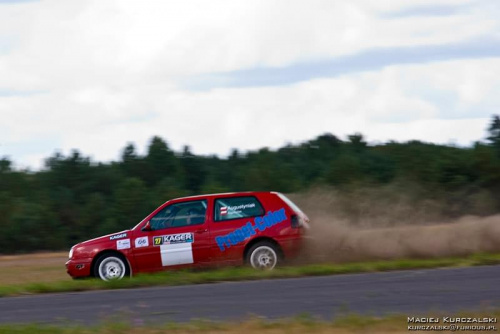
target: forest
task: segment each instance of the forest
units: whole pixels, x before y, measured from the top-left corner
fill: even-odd
[[[415,200],[430,199],[445,203],[446,215],[452,217],[467,214],[482,216],[500,212],[500,116],[494,115],[486,129],[486,141],[480,139],[469,147],[435,144],[418,141],[398,142],[392,141],[380,144],[367,144],[362,134],[356,133],[342,140],[330,132],[296,145],[286,145],[276,150],[264,148],[254,151],[240,152],[235,148],[228,157],[194,155],[187,146],[180,152],[173,151],[163,137],[157,135],[150,140],[145,156],[139,155],[133,143],[123,147],[119,161],[105,163],[93,161],[74,150],[67,156],[57,153],[45,160],[44,167],[38,171],[13,169],[13,162],[7,157],[0,158],[0,254],[67,249],[75,243],[97,236],[133,227],[155,208],[169,199],[196,194],[251,190],[278,191],[288,194],[299,193],[318,187],[348,193],[354,189],[382,187],[388,185],[400,185],[400,189],[411,192]]]

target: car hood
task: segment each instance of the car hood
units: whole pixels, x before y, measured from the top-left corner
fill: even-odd
[[[93,244],[104,242],[106,241],[124,239],[122,238],[130,237],[131,233],[131,230],[124,230],[122,231],[113,233],[98,237],[93,239],[87,240],[76,245],[77,246]]]

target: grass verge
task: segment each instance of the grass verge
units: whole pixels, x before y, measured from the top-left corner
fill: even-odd
[[[27,333],[52,334],[88,334],[92,333],[103,334],[152,334],[171,333],[175,334],[186,333],[224,333],[228,334],[239,333],[279,334],[302,333],[337,333],[341,334],[362,333],[407,333],[412,330],[419,331],[414,328],[410,329],[409,326],[429,325],[434,326],[444,326],[455,325],[455,330],[464,333],[469,333],[481,331],[498,331],[498,323],[479,323],[463,324],[459,323],[453,324],[444,322],[443,317],[455,318],[460,317],[483,319],[500,319],[500,310],[486,312],[463,312],[456,314],[431,314],[426,317],[440,318],[439,323],[408,323],[408,315],[393,315],[381,317],[365,316],[354,314],[346,314],[331,321],[322,320],[306,314],[287,319],[273,320],[254,318],[239,322],[217,322],[206,320],[195,320],[185,323],[179,323],[173,322],[160,325],[154,325],[141,323],[140,319],[132,319],[128,322],[110,322],[95,326],[83,326],[72,323],[67,326],[31,324],[27,325],[0,325],[0,334],[6,333],[29,334]],[[452,331],[441,328],[439,331],[450,332]],[[423,329],[423,331],[432,331]]]
[[[132,278],[119,281],[105,282],[96,279],[80,280],[70,280],[10,285],[0,285],[0,297],[28,294],[111,289],[133,288],[137,287],[179,285],[209,283],[225,281],[233,281],[300,277],[369,272],[447,267],[458,267],[484,265],[500,264],[500,254],[492,254],[482,253],[463,257],[440,258],[434,259],[409,259],[331,264],[315,264],[299,266],[292,266],[277,268],[272,271],[257,271],[247,267],[239,267],[225,268],[201,271],[174,271],[143,275],[138,275]]]

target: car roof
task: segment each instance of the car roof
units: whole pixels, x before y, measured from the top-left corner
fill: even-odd
[[[221,193],[207,194],[190,196],[177,198],[169,200],[170,201],[179,201],[189,199],[189,200],[204,199],[210,197],[228,197],[238,195],[245,195],[249,196],[261,194],[267,194],[274,193],[276,192],[266,191],[247,191],[243,192],[235,192]]]

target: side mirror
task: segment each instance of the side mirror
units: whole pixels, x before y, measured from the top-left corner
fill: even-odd
[[[148,222],[141,228],[141,231],[152,231],[151,224],[150,226],[150,221],[146,221]]]

